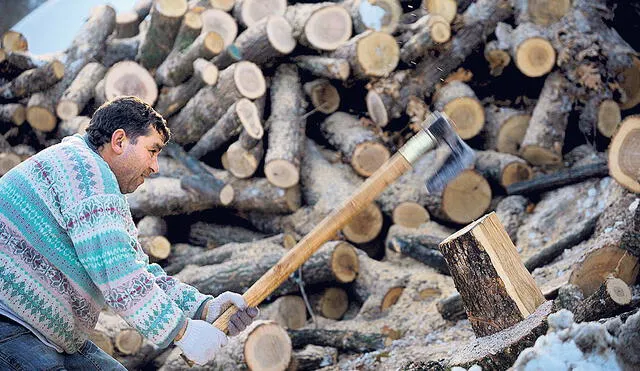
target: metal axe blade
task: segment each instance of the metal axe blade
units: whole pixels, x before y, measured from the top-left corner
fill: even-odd
[[[447,157],[440,167],[426,182],[427,191],[430,193],[438,192],[444,189],[447,183],[454,179],[464,170],[471,166],[475,160],[475,151],[468,146],[458,135],[455,131],[455,124],[446,114],[435,111],[429,119],[430,123],[427,130],[444,148],[449,152]]]

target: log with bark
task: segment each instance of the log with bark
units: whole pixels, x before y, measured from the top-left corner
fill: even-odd
[[[217,247],[232,242],[248,242],[264,238],[266,236],[261,233],[237,226],[219,224],[215,224],[203,222],[196,222],[190,226],[188,237],[189,243],[200,246]]]
[[[158,88],[152,76],[146,69],[136,62],[130,61],[121,61],[112,66],[105,75],[104,80],[104,98],[108,101],[120,96],[134,96],[138,97],[145,102],[153,106],[158,96]]]
[[[64,65],[59,60],[55,60],[45,65],[25,71],[5,85],[0,86],[0,97],[8,100],[20,98],[28,96],[34,93],[42,91],[49,88],[62,79],[64,75],[65,71]]]
[[[165,220],[159,217],[155,216],[145,216],[137,223],[138,235],[141,236],[165,236],[167,233],[167,224]]]
[[[408,228],[397,225],[393,225],[389,230],[385,243],[387,248],[419,261],[443,274],[449,274],[449,270],[445,261],[439,249],[439,244],[450,235],[454,232],[433,222],[422,224],[419,228]]]
[[[547,32],[548,30],[533,23],[520,23],[514,30],[505,24],[498,24],[504,32],[496,32],[499,43],[509,45],[511,55],[517,68],[525,75],[529,77],[538,77],[543,76],[550,72],[554,66],[556,61],[556,52],[552,44],[548,39]]]
[[[321,130],[329,142],[343,153],[348,160],[355,171],[360,175],[367,177],[374,173],[378,168],[388,160],[390,156],[390,152],[381,141],[372,128],[364,126],[361,121],[355,116],[342,112],[336,112],[325,119],[321,126]]]
[[[488,42],[487,42],[484,48],[484,56],[489,64],[490,72],[491,76],[500,76],[505,68],[511,63],[511,57],[509,53],[509,46],[502,43],[497,40],[493,40]],[[496,34],[498,34],[501,27],[499,27],[505,23],[500,23],[496,28]]]
[[[302,297],[295,295],[286,295],[280,297],[271,303],[260,308],[260,318],[274,321],[284,328],[293,330],[301,328],[305,325],[307,318],[307,310],[305,302]]]
[[[366,31],[350,39],[338,47],[329,55],[334,58],[344,59],[349,62],[351,69],[351,74],[353,77],[363,79],[371,77],[382,77],[387,75],[396,69],[399,61],[400,51],[396,40],[390,35],[384,32],[372,31]]]
[[[596,292],[583,300],[574,310],[574,316],[575,322],[587,322],[614,316],[625,311],[632,298],[632,293],[627,283],[617,278],[610,277],[605,280]]]
[[[462,139],[469,139],[480,133],[485,123],[485,117],[484,108],[477,98],[473,90],[466,84],[460,81],[453,81],[439,88],[433,96],[433,105],[436,110],[446,113],[456,124],[455,130]]]
[[[294,350],[292,357],[292,361],[290,365],[295,365],[295,369],[303,371],[304,370],[315,370],[334,365],[337,361],[338,357],[338,350],[332,346],[325,346],[325,347],[313,345],[308,345],[301,350]]]
[[[203,25],[202,19],[200,13],[196,11],[190,10],[185,13],[179,29],[174,41],[172,51],[182,52],[192,44],[201,33]]]
[[[169,119],[168,124],[172,132],[172,137],[176,143],[183,144],[194,143],[210,128],[220,119],[232,104],[242,98],[253,99],[261,97],[266,92],[266,83],[261,70],[253,63],[244,61],[236,63],[221,71],[218,76],[218,82],[212,86],[206,86],[200,89],[178,114]]]
[[[529,180],[525,180],[514,183],[507,186],[506,190],[509,195],[515,195],[538,194],[560,188],[569,185],[582,182],[592,178],[606,177],[609,173],[609,168],[606,162],[602,161],[598,161],[593,163],[585,165],[577,166],[551,173],[552,174],[541,175]]]
[[[79,115],[87,104],[93,97],[95,90],[95,85],[104,78],[107,69],[99,63],[91,62],[86,65],[78,74],[76,78],[69,87],[66,89],[57,105],[56,110],[57,115],[63,120],[68,120]]]
[[[349,78],[351,70],[348,60],[327,57],[323,56],[307,55],[302,56],[293,57],[293,60],[297,65],[300,68],[307,71],[316,76],[345,81]]]
[[[352,19],[348,11],[342,6],[328,2],[321,2],[316,4],[297,4],[288,6],[284,15],[292,27],[293,37],[297,39],[300,44],[322,51],[331,51],[335,50],[346,42],[352,36]]]
[[[475,169],[487,179],[493,183],[501,186],[505,188],[512,184],[529,180],[533,176],[533,171],[529,165],[522,159],[516,156],[509,154],[492,151],[476,151]]]
[[[303,92],[297,67],[291,63],[278,66],[270,88],[271,93],[272,111],[267,124],[269,128],[269,141],[265,157],[264,173],[272,184],[282,188],[287,188],[297,184],[300,177],[300,164],[304,143],[304,130],[306,121],[303,116],[306,106],[304,102]]]
[[[392,35],[398,26],[402,12],[399,0],[378,0],[374,2],[370,2],[367,0],[345,0],[341,2],[348,10],[351,16],[354,29],[358,34],[370,30],[374,30],[384,32]]]
[[[17,126],[21,125],[25,120],[26,116],[25,109],[24,105],[17,103],[9,103],[7,104],[0,104],[0,122],[5,122]]]
[[[314,108],[318,111],[326,114],[330,114],[336,111],[340,105],[340,94],[333,84],[327,79],[322,78],[307,82],[303,86],[304,91],[308,96]]]
[[[364,333],[352,331],[331,330],[319,329],[289,329],[287,332],[291,339],[294,348],[301,348],[308,344],[334,347],[342,351],[359,353],[370,352],[382,349],[386,346],[387,337],[381,334],[375,333]]]
[[[57,134],[57,138],[61,139],[67,136],[78,134],[84,135],[86,132],[86,130],[90,123],[90,118],[86,116],[76,116],[65,121],[61,121],[58,126]]]
[[[219,9],[206,9],[201,15],[203,26],[202,32],[217,32],[223,39],[225,48],[231,45],[236,38],[238,31],[238,26],[235,19],[227,12]]]
[[[457,14],[458,9],[458,5],[456,1],[452,0],[422,0],[422,7],[426,10],[428,14],[435,14],[441,16],[445,19],[450,23],[452,22]]]
[[[181,0],[171,1],[167,0],[155,1],[150,11],[150,21],[148,30],[140,45],[137,59],[139,60],[141,65],[148,69],[153,69],[159,66],[169,54],[172,48],[177,35],[183,18],[187,11],[187,0]]]
[[[640,157],[638,152],[640,147],[640,117],[636,116],[630,116],[624,120],[611,142],[609,150],[608,162],[611,175],[616,181],[627,189],[636,193],[640,192],[640,161],[637,161]]]
[[[519,154],[520,146],[527,130],[531,116],[526,111],[518,110],[506,107],[500,107],[493,105],[488,105],[485,109],[486,122],[483,128],[483,134],[486,149],[515,155]]]
[[[272,15],[284,15],[287,8],[287,0],[275,0],[267,2],[259,0],[236,0],[233,10],[233,14],[238,23],[246,27],[250,27],[262,19]]]
[[[429,51],[438,45],[447,42],[451,36],[451,30],[449,22],[441,16],[433,14],[428,14],[410,25],[406,33],[410,35],[408,37],[401,35],[400,38],[407,37],[400,50],[400,59],[407,64],[415,64],[420,61],[423,57],[427,56]]]
[[[340,320],[344,315],[346,313],[349,306],[349,298],[347,293],[343,288],[337,287],[328,287],[321,292],[310,296],[310,304],[314,313],[323,317],[336,320]]]
[[[523,223],[527,213],[527,206],[529,205],[529,201],[525,197],[519,196],[508,196],[501,200],[496,207],[495,211],[500,221],[513,243],[517,245],[517,233],[519,228]]]
[[[9,31],[4,32],[2,36],[2,42],[1,44],[4,50],[11,52],[12,51],[28,51],[28,42],[23,34],[17,31],[11,30],[7,30]]]
[[[539,288],[520,260],[518,253],[495,213],[491,213],[452,235],[440,244],[440,248],[449,268],[457,289],[463,299],[467,314],[476,336],[481,337],[497,333],[522,321],[535,311],[545,300]]]

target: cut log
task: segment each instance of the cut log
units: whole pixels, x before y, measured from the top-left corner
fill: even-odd
[[[504,227],[507,233],[514,244],[517,244],[517,231],[522,224],[526,216],[526,212],[529,202],[525,197],[519,196],[508,196],[499,202],[495,211],[501,223]]]
[[[519,355],[523,350],[532,346],[540,336],[544,335],[548,329],[547,318],[552,312],[552,301],[547,301],[539,306],[536,311],[522,321],[507,329],[495,334],[476,339],[461,349],[457,349],[453,356],[447,361],[447,367],[460,367],[469,368],[476,364],[483,369],[493,369],[500,370],[507,369],[513,365]]]
[[[158,68],[155,75],[158,84],[170,86],[176,86],[188,79],[193,73],[193,62],[199,58],[203,58],[208,59],[220,53],[224,47],[224,43],[222,37],[218,34],[214,32],[207,32],[200,35],[188,46],[182,51],[173,50]]]
[[[382,349],[386,346],[387,339],[385,335],[374,333],[363,333],[351,331],[332,330],[320,329],[301,329],[297,330],[289,329],[287,332],[294,348],[301,348],[309,344],[334,347],[342,351],[348,352],[363,353],[371,352]]]
[[[311,296],[310,300],[312,308],[314,308],[314,312],[326,318],[337,320],[341,319],[346,312],[349,306],[349,299],[347,293],[344,289],[337,287],[328,287],[321,293],[317,295]]]
[[[609,148],[608,163],[611,176],[620,184],[627,189],[633,192],[640,193],[640,116],[629,116],[623,121],[618,131],[613,138]]]
[[[23,160],[20,156],[12,152],[0,152],[0,176],[4,175],[10,170],[15,167],[19,165]]]
[[[167,224],[165,220],[159,217],[153,216],[145,216],[138,222],[137,227],[138,231],[138,235],[142,237],[151,236],[165,236],[167,233]]]
[[[271,183],[282,188],[287,188],[297,184],[299,180],[301,155],[304,144],[304,136],[305,120],[303,116],[306,106],[304,102],[303,94],[297,67],[290,64],[283,64],[278,67],[270,88],[271,92],[272,111],[267,124],[269,128],[269,142],[265,158],[264,173]]]
[[[75,80],[63,94],[57,106],[56,111],[57,115],[63,120],[68,120],[79,115],[93,96],[95,91],[95,85],[105,77],[106,69],[103,65],[93,62],[86,65],[79,73]]]
[[[402,12],[399,0],[376,0],[374,3],[367,0],[345,0],[341,3],[349,10],[356,33],[361,33],[370,30],[384,32],[392,35],[398,26]]]
[[[529,77],[539,77],[545,75],[550,72],[555,65],[556,59],[556,52],[546,34],[546,30],[536,24],[530,23],[522,23],[510,32],[502,32],[496,33],[501,44],[510,45],[510,53],[518,69],[525,75]]]
[[[238,33],[238,27],[235,19],[225,11],[217,9],[208,9],[201,14],[203,25],[202,32],[217,32],[223,39],[225,48],[232,44]]]
[[[456,124],[455,130],[462,139],[469,139],[480,133],[484,125],[485,119],[484,109],[474,92],[468,85],[460,81],[452,81],[439,89],[433,97],[433,103],[435,110],[441,111],[447,114]]]
[[[448,235],[444,235],[430,226],[431,222],[419,228],[408,228],[395,225],[390,228],[385,243],[387,248],[419,261],[443,274],[449,274],[449,270],[445,261],[439,250],[439,245]]]
[[[441,16],[448,22],[451,23],[454,19],[457,14],[457,2],[454,0],[423,0],[422,5],[428,14],[433,14]]]
[[[247,242],[265,238],[264,234],[246,229],[247,228],[225,225],[221,225],[201,222],[197,222],[190,226],[188,237],[189,243],[200,246],[206,246],[217,247],[232,242]]]
[[[112,66],[106,74],[104,80],[105,97],[108,101],[120,96],[135,96],[139,98],[150,105],[154,104],[158,95],[158,91],[157,86],[153,78],[145,68],[138,64],[132,61],[121,61]]]
[[[359,253],[359,274],[357,279],[354,284],[354,292],[357,300],[364,302],[358,313],[358,317],[367,320],[380,317],[383,313],[396,303],[402,294],[409,281],[410,273],[404,269],[377,261],[367,256],[366,253],[360,250]]]
[[[562,0],[558,1],[552,0],[518,0],[513,2],[516,9],[519,23],[526,22],[531,22],[543,26],[547,26],[558,22],[562,17],[568,13],[572,6],[571,1],[569,0]]]
[[[515,155],[519,154],[520,146],[527,130],[531,116],[524,111],[504,107],[500,107],[493,105],[489,105],[485,110],[486,123],[483,129],[483,134],[485,141],[485,148]]]
[[[25,120],[26,116],[25,112],[25,108],[22,104],[16,103],[10,103],[8,104],[0,104],[0,122],[5,122],[10,123],[16,126],[21,125]]]
[[[160,0],[154,2],[150,12],[151,17],[148,30],[140,45],[138,59],[141,65],[147,69],[152,69],[158,67],[170,53],[179,30],[183,18],[187,11],[187,0]]]
[[[513,12],[508,0],[478,0],[470,5],[462,15],[463,23],[452,41],[443,45],[441,51],[437,57],[424,59],[414,69],[397,71],[386,78],[375,81],[368,85],[370,97],[367,97],[367,102],[378,102],[374,105],[368,105],[369,114],[377,119],[388,120],[400,117],[406,110],[412,96],[421,100],[432,92],[439,83],[457,68],[475,49],[484,44],[489,35],[493,32],[498,22],[506,20]],[[375,121],[380,125],[385,125],[386,121]],[[376,112],[371,112],[374,107]]]
[[[273,303],[271,303],[265,306],[260,309],[260,318],[274,321],[286,329],[299,329],[305,325],[307,317],[307,309],[304,301],[302,297],[294,295],[288,295],[277,298]]]
[[[154,109],[165,118],[170,117],[184,107],[189,100],[204,86],[211,86],[216,84],[218,77],[218,68],[210,62],[203,58],[198,58],[193,63],[193,75],[185,82],[175,87],[168,88],[164,87],[161,91]]]
[[[344,59],[349,61],[353,77],[364,79],[370,77],[381,77],[387,75],[396,69],[399,61],[400,51],[397,43],[393,37],[387,33],[375,31],[367,31],[352,38],[338,47],[335,51],[330,54],[330,57]]]
[[[156,262],[160,260],[166,259],[169,255],[171,251],[171,244],[166,237],[162,236],[142,236],[138,239],[143,250],[149,257],[151,260]]]
[[[520,153],[528,162],[534,165],[542,165],[557,164],[561,162],[564,141],[569,114],[572,109],[572,95],[570,91],[569,83],[561,74],[556,72],[549,75],[546,80],[537,103],[533,111],[526,134],[523,139]]]
[[[96,330],[104,334],[110,338],[117,351],[122,354],[128,355],[137,353],[143,345],[143,336],[130,326],[120,317],[114,313],[104,311],[101,312],[96,326]]]
[[[414,202],[402,202],[393,209],[392,218],[393,224],[409,228],[416,228],[422,224],[428,222],[430,219],[428,212],[422,205]]]
[[[277,58],[288,54],[292,52],[296,45],[296,41],[292,35],[292,29],[290,25],[283,16],[276,15],[272,15],[257,22],[240,34],[236,39],[233,44],[236,48],[233,52],[239,54],[244,60],[256,63],[258,65],[262,65],[275,62]],[[230,58],[224,54],[217,58],[212,61],[222,70],[234,62],[234,58]]]
[[[450,321],[455,321],[467,318],[466,310],[459,293],[455,293],[437,302],[437,309],[443,319]]]
[[[140,216],[151,215],[160,216],[186,214],[211,208],[215,206],[229,204],[233,198],[233,191],[232,187],[224,184],[217,185],[211,184],[207,184],[209,191],[208,193],[188,191],[182,188],[180,179],[157,177],[159,178],[147,179],[144,184],[128,197],[128,201],[132,211],[135,216]],[[216,188],[218,191],[217,198],[215,192]]]
[[[629,109],[635,107],[640,101],[640,59],[634,56],[632,65],[623,71],[621,75],[622,77],[620,84],[625,94],[624,99],[621,104],[620,108],[625,109]]]
[[[231,11],[234,7],[236,0],[210,0],[209,2],[214,9],[219,9],[224,11],[227,12]]]
[[[473,330],[477,337],[491,335],[506,329],[522,321],[535,311],[545,300],[539,288],[520,260],[518,253],[495,213],[491,213],[468,226],[448,238],[440,244],[440,249],[447,263],[457,289],[463,299]]]
[[[120,39],[125,38],[129,38],[133,37],[138,34],[139,30],[138,26],[140,25],[141,20],[138,15],[139,14],[132,10],[130,11],[122,12],[118,12],[116,16],[115,37]]]
[[[285,189],[276,187],[265,178],[252,178],[243,180],[237,179],[235,180],[229,179],[229,184],[233,185],[234,193],[234,200],[228,207],[241,211],[258,211],[271,214],[288,214],[300,209],[301,200],[300,189],[296,185]]]
[[[279,260],[287,251],[279,246],[273,244],[270,248],[246,250],[241,258],[226,261],[220,264],[202,266],[188,265],[179,273],[175,277],[205,293],[213,295],[218,295],[225,291],[242,292],[244,287],[248,287],[259,278]],[[353,281],[357,274],[360,257],[356,255],[354,247],[346,242],[338,241],[332,241],[324,244],[302,267],[302,277],[306,285],[317,284],[342,283]],[[292,279],[284,283],[275,291],[273,295],[284,295],[299,292],[299,286]],[[234,280],[230,281],[228,275],[233,272]]]
[[[598,130],[604,137],[611,138],[618,128],[622,120],[622,117],[619,104],[615,101],[611,99],[603,99],[597,106],[597,115],[596,126]]]
[[[332,85],[330,81],[326,79],[318,79],[311,81],[304,84],[303,88],[305,92],[309,97],[314,108],[323,113],[330,114],[336,111],[340,105],[340,96],[336,88]]]
[[[609,172],[609,168],[606,162],[599,161],[590,164],[578,166],[548,174],[538,176],[530,180],[514,183],[506,187],[508,195],[529,194],[538,194],[573,184],[583,182],[591,178],[599,178],[607,176]]]
[[[474,170],[464,170],[457,177],[447,184],[441,193],[435,193],[424,196],[427,209],[431,216],[444,220],[450,221],[461,224],[466,224],[482,216],[489,206],[492,198],[492,193],[489,184],[484,177]]]
[[[42,67],[50,63],[56,56],[36,56],[26,51],[25,52],[19,51],[8,51],[0,48],[0,71],[7,76],[16,76],[25,71],[31,69]]]
[[[61,121],[58,127],[57,137],[61,139],[67,136],[70,136],[76,134],[84,135],[86,133],[86,129],[89,125],[91,119],[86,116],[76,116],[69,119],[70,120]]]
[[[345,81],[350,77],[350,69],[349,62],[343,59],[339,59],[320,56],[310,56],[298,56],[293,59],[298,67],[307,71],[316,76]]]
[[[131,38],[119,39],[111,39],[107,40],[102,62],[105,67],[110,67],[118,62],[126,60],[134,61],[137,55],[141,38],[139,35]]]
[[[218,82],[213,86],[205,86],[192,98],[180,112],[169,120],[169,126],[172,132],[173,139],[180,144],[194,143],[210,128],[220,119],[232,104],[242,98],[253,99],[261,97],[266,92],[266,83],[261,70],[254,63],[243,61],[230,66],[219,73]]]
[[[407,64],[415,64],[428,54],[429,50],[435,47],[435,45],[447,42],[451,36],[451,31],[449,23],[442,16],[429,14],[416,21],[412,26],[420,27],[407,39],[400,50],[400,58]]]
[[[493,76],[500,76],[503,72],[504,68],[508,66],[511,62],[511,57],[508,51],[508,47],[501,45],[497,40],[493,40],[485,44],[484,52],[484,56],[488,63],[489,63],[490,73]],[[498,32],[496,28],[496,33]]]
[[[349,114],[342,112],[336,112],[329,116],[325,120],[321,125],[321,129],[329,142],[343,153],[349,161],[354,170],[361,175],[367,177],[374,173],[377,169],[389,159],[390,153],[372,129],[365,127],[358,118]]]
[[[533,172],[530,166],[522,159],[514,155],[492,151],[476,151],[475,169],[487,179],[492,182],[506,188],[508,186],[514,183],[525,181],[531,179]]]
[[[625,311],[627,305],[631,302],[632,294],[628,284],[619,279],[611,277],[606,280],[595,293],[584,299],[576,309],[574,313],[575,322],[587,322],[614,316]]]
[[[189,150],[189,154],[196,158],[200,158],[212,151],[214,151],[234,137],[239,135],[244,127],[263,129],[258,116],[258,110],[253,102],[245,98],[241,98],[230,106],[218,122],[201,137],[194,147]]]
[[[264,155],[264,146],[262,141],[260,141],[253,146],[247,149],[243,144],[241,138],[239,140],[231,144],[225,153],[227,160],[226,169],[236,177],[240,179],[245,179],[253,176],[258,169]],[[247,136],[249,134],[242,136],[247,132],[243,130],[239,137],[242,138]]]
[[[259,0],[236,0],[233,11],[233,15],[238,22],[246,27],[250,27],[262,19],[272,15],[284,15],[287,8],[287,0],[274,0],[266,2]]]
[[[292,363],[295,363],[297,370],[315,370],[334,365],[337,363],[338,355],[338,350],[334,347],[324,347],[312,345],[307,345],[304,349],[293,352],[293,356]]]
[[[12,30],[10,30],[5,32],[2,36],[2,42],[1,44],[4,50],[8,52],[15,51],[28,51],[28,43],[26,39],[22,33]]]
[[[94,96],[94,101],[96,106],[98,106],[98,107],[107,102],[106,94],[105,89],[105,80],[104,78],[98,82],[95,87]]]
[[[114,348],[113,343],[111,338],[102,332],[94,329],[90,331],[88,335],[88,339],[92,341],[93,343],[110,356],[114,356]]]
[[[348,11],[343,7],[339,5],[326,2],[322,2],[317,4],[297,4],[286,7],[285,17],[292,27],[294,37],[301,44],[322,51],[330,51],[335,50],[346,42],[352,36],[352,19]]]
[[[65,67],[59,60],[55,60],[43,66],[27,70],[22,73],[10,82],[0,87],[0,97],[7,99],[12,99],[21,98],[46,89],[52,86],[64,77]]]
[[[581,303],[584,299],[584,295],[578,286],[571,284],[563,284],[558,290],[557,296],[554,300],[554,310],[557,311],[561,309],[566,309],[573,312],[579,307]]]
[[[174,42],[172,51],[182,52],[192,44],[200,34],[202,30],[203,24],[200,13],[193,11],[187,11],[182,20],[182,22]]]

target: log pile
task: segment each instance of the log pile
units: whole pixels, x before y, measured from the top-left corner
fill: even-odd
[[[640,61],[613,8],[628,6],[619,1],[477,0],[345,0],[341,1],[247,0],[138,0],[128,12],[117,12],[107,4],[94,9],[68,49],[45,57],[29,53],[27,40],[14,30],[3,34],[0,46],[0,175],[68,135],[83,134],[94,111],[104,102],[121,95],[136,95],[166,117],[173,139],[160,156],[160,170],[128,198],[139,232],[141,248],[169,273],[209,294],[245,290],[392,156],[417,130],[430,111],[443,111],[455,121],[457,134],[476,150],[476,161],[437,193],[428,194],[425,184],[446,160],[443,151],[430,151],[329,241],[262,305],[262,321],[232,341],[211,367],[266,369],[379,369],[392,368],[423,369],[480,364],[490,370],[511,367],[520,352],[561,320],[547,315],[564,307],[580,325],[610,317],[624,323],[640,302],[637,285],[640,264]],[[174,349],[160,350],[136,339],[130,328],[104,314],[92,339],[130,368],[182,369],[185,365]],[[599,345],[632,366],[638,364],[633,351],[619,350],[630,329]],[[479,236],[470,231],[490,221],[504,230]],[[491,250],[484,237],[514,250]],[[525,351],[515,365],[530,361],[536,351]],[[501,264],[490,266],[491,256],[503,256]],[[515,267],[521,270],[512,276],[502,270]]]

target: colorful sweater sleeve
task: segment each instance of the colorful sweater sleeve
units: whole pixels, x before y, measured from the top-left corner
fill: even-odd
[[[127,201],[122,196],[111,194],[104,194],[90,197],[63,213],[66,220],[68,232],[74,245],[77,256],[90,278],[103,295],[105,303],[150,341],[160,347],[165,347],[170,344],[186,321],[185,315],[181,309],[164,290],[159,287],[153,274],[147,271],[147,264],[139,258],[135,250],[137,241],[127,230],[127,222],[130,218]]]
[[[202,310],[207,299],[213,298],[212,296],[202,294],[195,288],[181,282],[177,279],[171,276],[168,276],[158,264],[148,264],[147,270],[154,275],[156,284],[167,293],[189,318],[196,319],[201,319]]]

